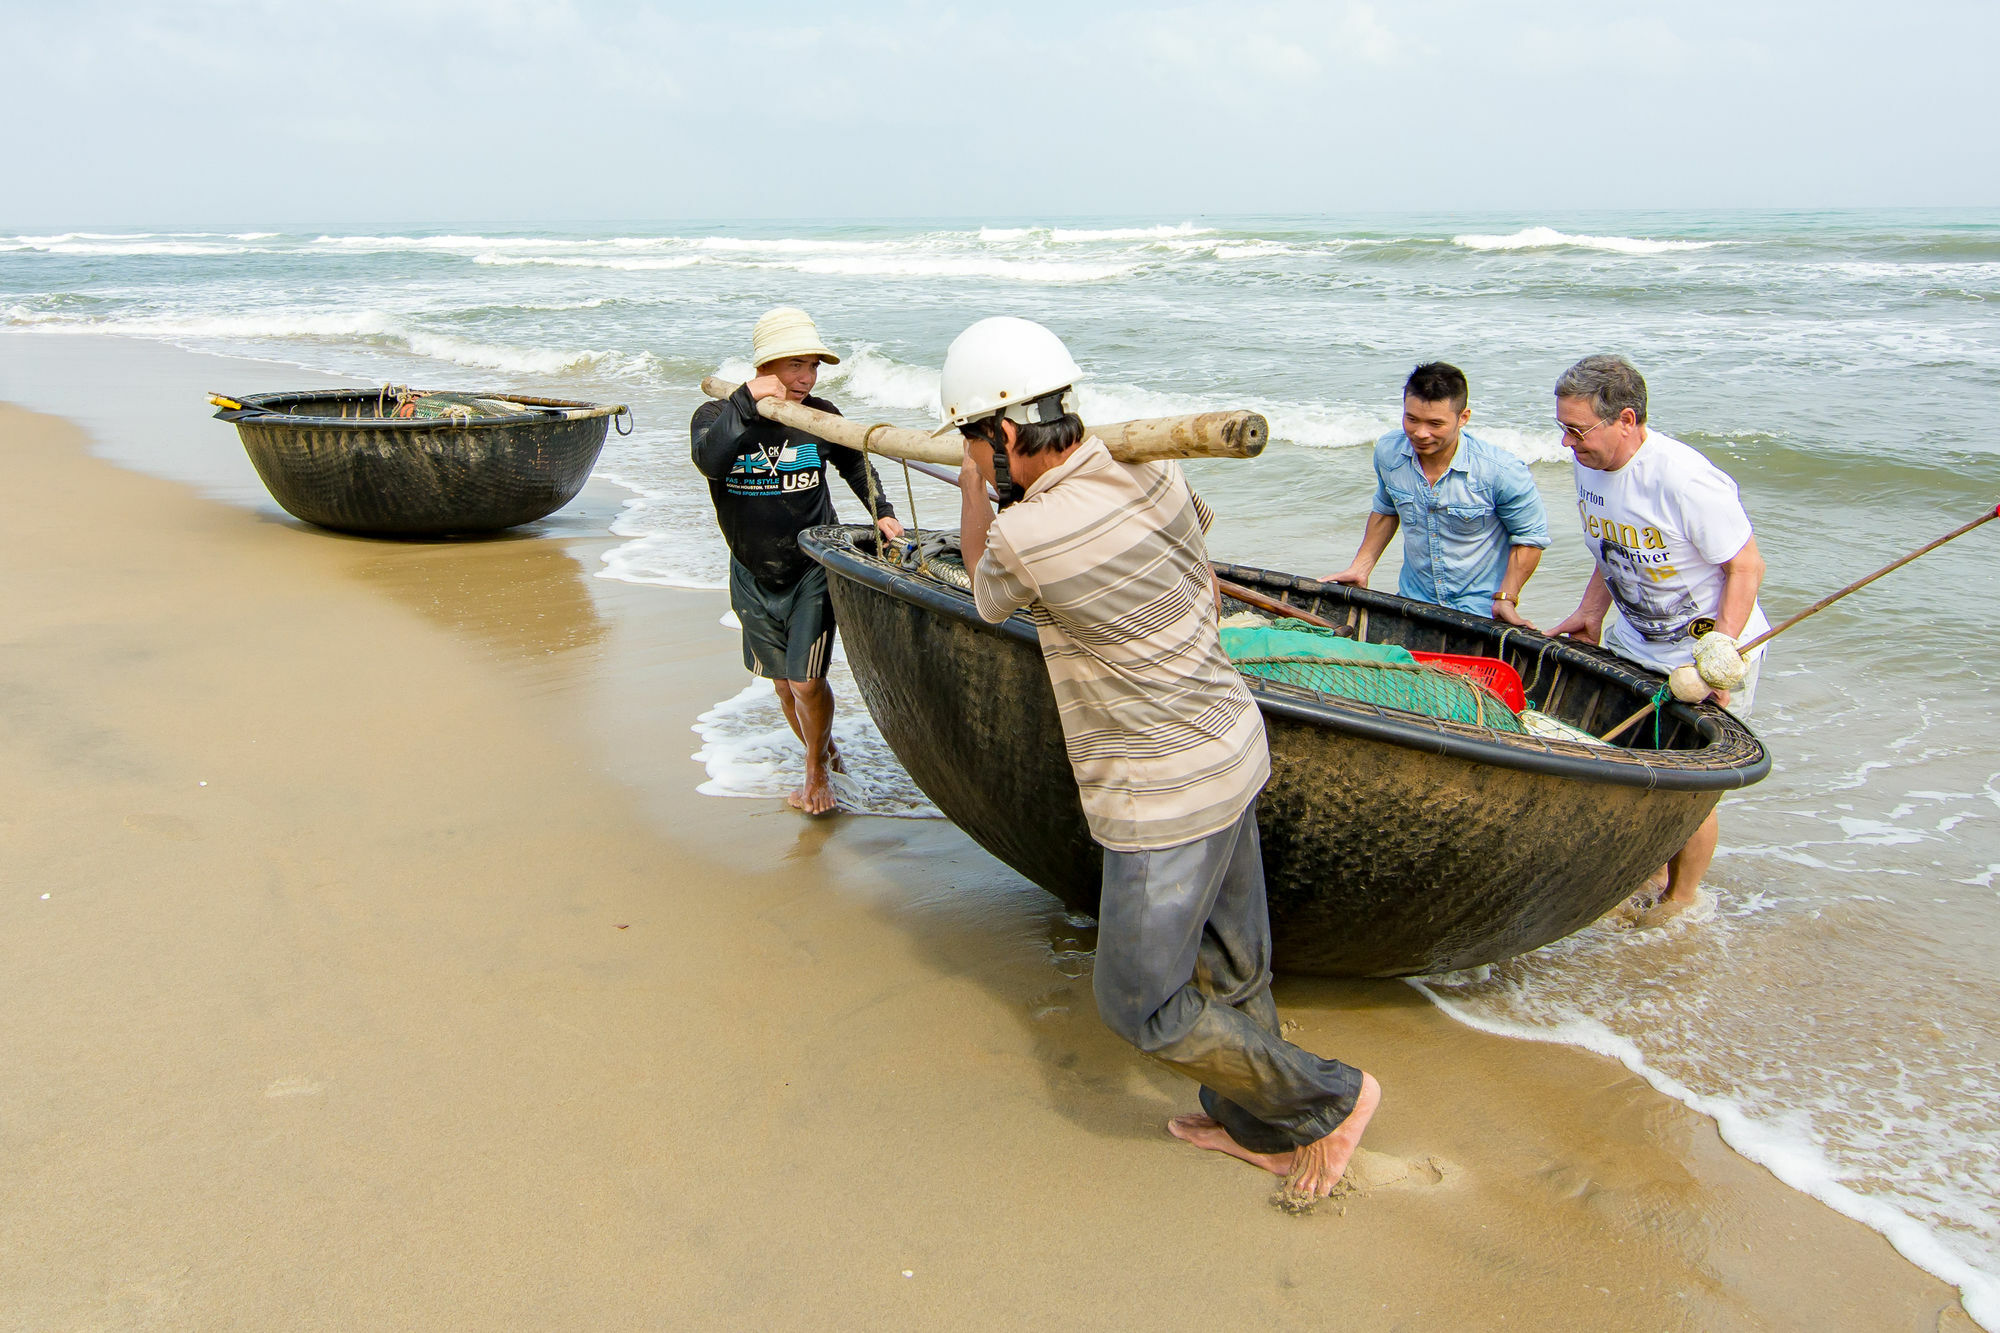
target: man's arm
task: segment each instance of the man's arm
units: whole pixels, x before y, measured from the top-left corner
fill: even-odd
[[[1544,504],[1527,465],[1509,457],[1503,460],[1494,479],[1495,514],[1512,544],[1506,569],[1492,604],[1492,617],[1505,623],[1534,628],[1519,612],[1519,598],[1551,540]]]
[[[1717,629],[1733,638],[1740,638],[1757,602],[1766,567],[1753,535],[1735,556],[1721,565],[1725,579],[1721,603],[1716,616]]]
[[[1386,513],[1371,511],[1365,526],[1363,538],[1354,559],[1346,569],[1322,578],[1321,582],[1366,586],[1372,571],[1399,527],[1399,518],[1394,512]]]
[[[1612,598],[1601,568],[1596,567],[1593,572],[1577,610],[1549,632],[1551,637],[1569,636],[1591,644],[1598,644],[1601,640],[1603,622],[1610,608]]]
[[[719,481],[728,474],[736,459],[748,448],[747,436],[764,421],[757,410],[748,384],[738,387],[726,400],[707,402],[697,409],[691,424],[691,454],[695,466],[708,478]]]
[[[962,559],[969,576],[976,585],[978,567],[987,548],[988,535],[994,515],[983,477],[969,455],[962,462],[959,478],[961,494],[961,514],[960,543]]]
[[[1517,544],[1512,547],[1501,583],[1492,600],[1492,618],[1503,623],[1534,629],[1534,624],[1523,617],[1519,609],[1520,594],[1538,566],[1543,553],[1540,546]]]
[[[973,589],[975,606],[982,618],[990,623],[998,623],[1033,601],[1037,591],[1009,568],[992,546],[993,510],[987,496],[985,479],[968,452],[960,471],[961,505],[960,547]]]
[[[1725,580],[1721,603],[1716,616],[1717,631],[1739,640],[1755,606],[1766,566],[1752,536],[1736,555],[1721,564]],[[1730,703],[1731,690],[1715,688],[1707,697],[1725,708]]]

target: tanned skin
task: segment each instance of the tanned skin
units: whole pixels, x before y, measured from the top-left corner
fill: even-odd
[[[838,803],[830,781],[830,773],[845,771],[831,736],[834,696],[825,678],[799,681],[773,679],[773,685],[790,727],[803,744],[806,755],[806,780],[787,797],[788,804],[812,816],[831,812]],[[816,384],[820,363],[818,356],[796,356],[765,363],[747,386],[753,400],[775,398],[801,403]],[[894,517],[884,517],[875,524],[886,539],[900,538],[904,529]]]

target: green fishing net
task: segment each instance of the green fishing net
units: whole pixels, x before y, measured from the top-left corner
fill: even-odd
[[[1281,619],[1261,628],[1224,626],[1220,632],[1225,651],[1240,672],[1318,692],[1462,723],[1513,732],[1523,731],[1521,723],[1504,702],[1466,677],[1422,664],[1407,650],[1395,645],[1360,643],[1297,620]]]
[[[1423,664],[1401,646],[1358,642],[1299,620],[1284,618],[1250,627],[1224,624],[1220,633],[1225,652],[1241,673],[1317,692],[1498,730],[1523,733],[1525,727],[1504,701],[1466,677]],[[916,542],[902,542],[891,557],[899,564],[968,591],[971,585],[956,547],[956,533],[933,534],[921,549]]]

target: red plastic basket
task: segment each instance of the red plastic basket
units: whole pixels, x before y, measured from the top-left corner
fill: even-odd
[[[1501,659],[1481,656],[1415,651],[1412,655],[1420,662],[1472,678],[1498,697],[1517,713],[1527,707],[1524,685],[1518,673],[1512,666]]]

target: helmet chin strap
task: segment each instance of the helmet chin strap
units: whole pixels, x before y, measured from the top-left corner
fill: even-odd
[[[1003,510],[1024,498],[1024,492],[1014,481],[1011,475],[1004,440],[1004,432],[998,432],[1001,441],[992,445],[993,467],[998,508]]]
[[[1013,481],[1008,463],[1005,445],[1005,430],[1000,421],[1012,420],[1019,424],[1034,424],[1052,422],[1075,410],[1075,395],[1072,387],[1065,387],[1029,401],[1012,406],[1000,412],[995,423],[995,439],[992,446],[995,487],[999,508],[1003,510],[1025,497],[1025,491]]]

